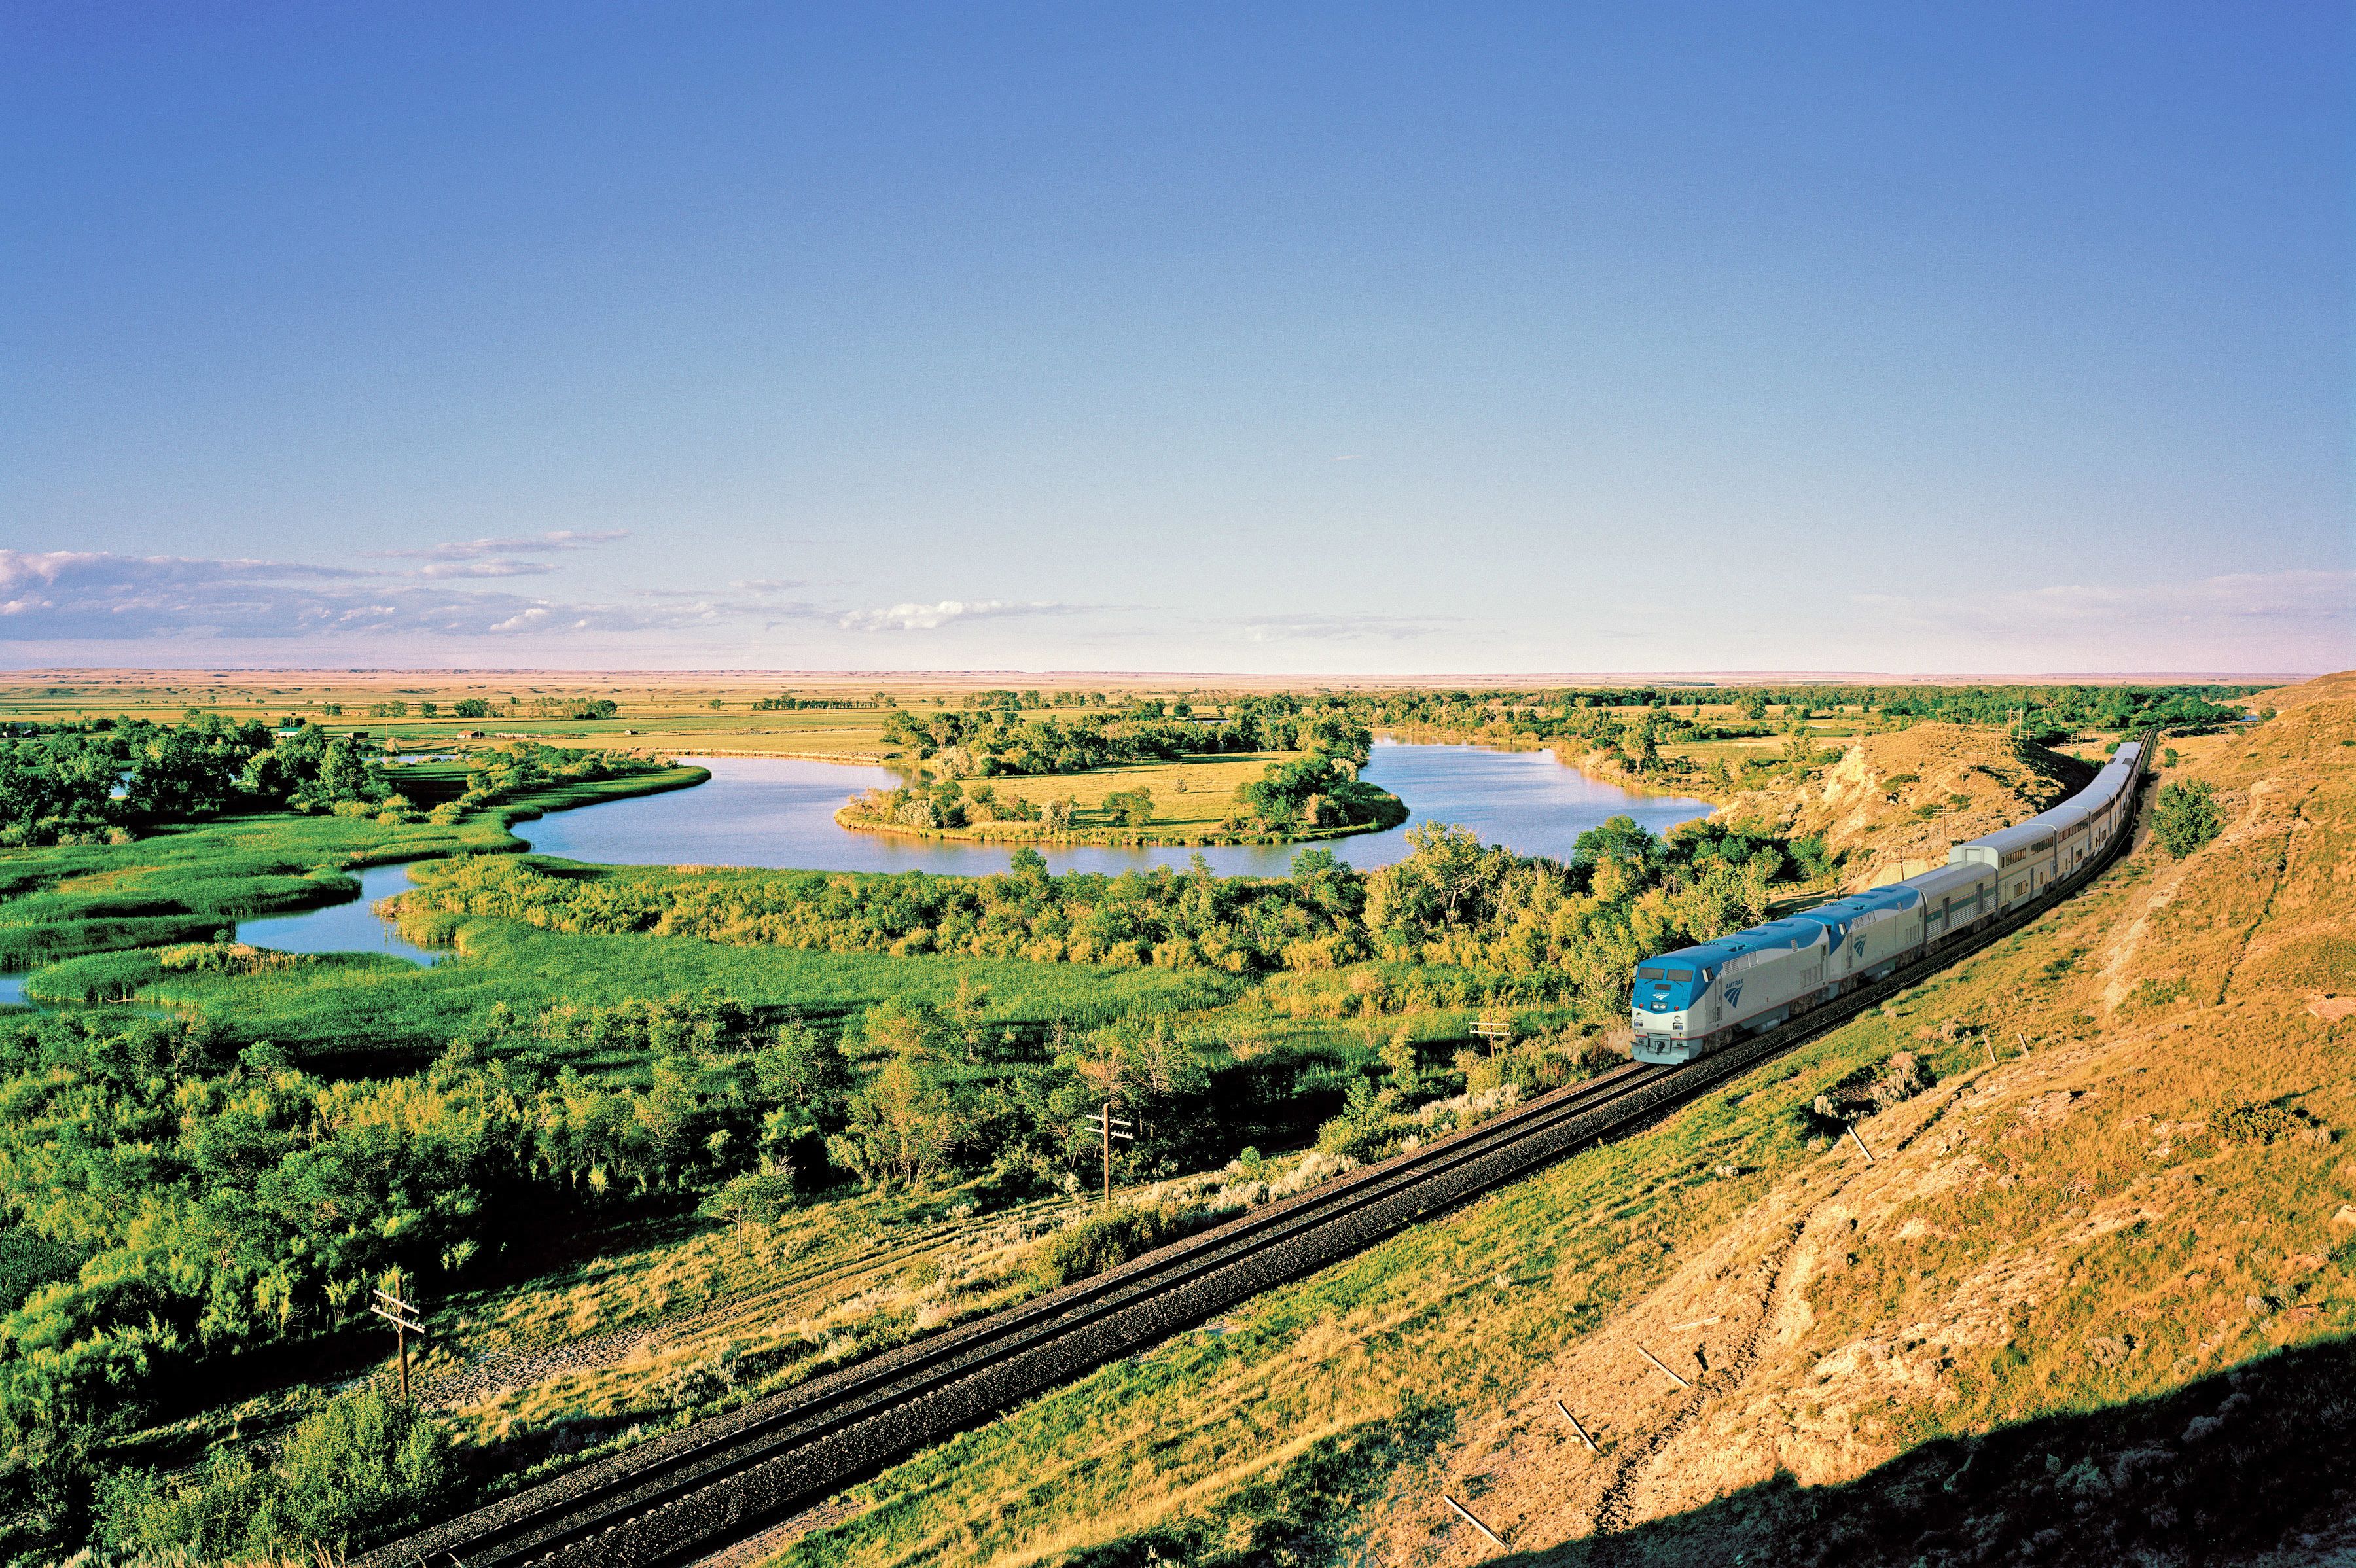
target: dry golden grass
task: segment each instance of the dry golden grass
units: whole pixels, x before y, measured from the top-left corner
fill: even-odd
[[[2339,1140],[2356,1125],[2356,1084],[2346,1058],[2351,1024],[2297,1004],[2356,991],[2349,880],[2356,852],[2355,701],[2308,691],[2274,724],[2192,746],[2181,771],[2220,787],[2232,823],[2215,843],[2181,863],[2145,848],[2099,888],[1909,1004],[2015,1047],[1867,1128],[1880,1157],[1795,1173],[1667,1280],[1483,1412],[1427,1475],[1396,1485],[1378,1561],[1471,1561],[1473,1544],[1439,1530],[1429,1487],[1481,1490],[1487,1520],[1524,1550],[1559,1549],[1575,1563],[1596,1530],[1678,1515],[1788,1473],[1804,1486],[1847,1483],[1923,1440],[2149,1399],[2256,1356],[2356,1333],[2356,1283],[2329,1261],[2348,1239],[2356,1170]],[[1616,1562],[1717,1562],[1745,1547],[1740,1509],[1719,1508],[1707,1541],[1665,1531],[1618,1543]],[[1718,1341],[1728,1359],[1698,1400],[1676,1395],[1632,1348]],[[1600,1459],[1572,1450],[1550,1400],[1572,1389],[1611,1436]]]
[[[1073,774],[960,781],[969,792],[986,786],[1001,800],[1019,799],[1040,804],[1068,799],[1081,813],[1099,811],[1110,794],[1144,789],[1152,797],[1151,823],[1141,830],[1114,829],[1083,816],[1075,830],[1079,835],[1141,834],[1152,841],[1168,843],[1207,842],[1217,836],[1234,803],[1234,791],[1244,784],[1258,779],[1272,763],[1305,755],[1299,753],[1241,753],[1192,757],[1178,762],[1122,765]],[[976,822],[961,829],[927,830],[926,836],[1001,841],[1032,841],[1043,836],[1038,823],[1017,822]],[[910,832],[914,830],[883,829],[845,820],[845,824],[867,831]]]
[[[1595,1530],[1677,1515],[1783,1470],[1820,1482],[1846,1481],[1929,1438],[2158,1394],[2254,1355],[2356,1333],[2356,1284],[2322,1261],[2346,1238],[2331,1219],[2356,1197],[2356,1164],[2332,1137],[2356,1126],[2347,1021],[2283,1001],[2356,993],[2347,883],[2356,856],[2356,701],[2301,701],[2272,724],[2188,748],[2178,772],[2217,784],[2233,807],[2228,832],[2182,864],[2146,845],[2092,890],[2000,947],[1625,1143],[1584,1155],[1258,1302],[1233,1321],[1099,1373],[900,1466],[855,1494],[856,1513],[794,1543],[784,1563],[1040,1562],[1090,1546],[1181,1562],[1224,1540],[1248,1555],[1280,1515],[1302,1541],[1355,1538],[1371,1561],[1470,1563],[1492,1551],[1440,1501],[1469,1498],[1516,1549],[1582,1558]],[[1806,1109],[1824,1086],[1903,1047],[1933,1061],[1938,1087],[1865,1125],[1878,1163],[1822,1137]],[[1679,1545],[1673,1533],[1622,1539],[1619,1551],[1662,1561],[1727,1562],[1730,1536]],[[1553,1407],[1569,1401],[1604,1447],[1590,1456]],[[1644,1346],[1701,1386],[1683,1395],[1635,1352]],[[2272,1114],[2285,1135],[2269,1144],[2247,1135]]]

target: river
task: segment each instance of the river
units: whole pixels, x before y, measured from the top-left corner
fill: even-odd
[[[519,823],[515,830],[536,852],[600,864],[729,865],[876,872],[923,871],[976,875],[1005,870],[1012,846],[854,832],[838,826],[832,813],[854,791],[902,782],[882,768],[780,758],[681,757],[711,770],[712,780],[691,789],[599,803]],[[1324,843],[1340,859],[1367,871],[1406,857],[1408,828],[1431,820],[1456,823],[1523,854],[1569,858],[1579,832],[1623,813],[1656,833],[1710,811],[1700,800],[1636,794],[1588,778],[1546,752],[1379,741],[1363,776],[1406,800],[1412,814],[1399,828]],[[294,952],[383,950],[429,963],[445,955],[408,943],[371,912],[374,902],[407,886],[403,866],[363,870],[358,900],[316,910],[241,921],[238,940]],[[1197,853],[1223,875],[1282,875],[1303,845],[1285,844],[1137,848],[1077,845],[1039,845],[1052,870],[1115,873],[1160,865],[1184,867]]]
[[[689,790],[618,800],[521,823],[515,829],[537,852],[602,864],[712,865],[882,872],[922,871],[978,875],[1005,870],[1012,845],[845,831],[832,814],[852,792],[904,781],[883,768],[788,759],[681,757],[713,772],[712,782]],[[1406,858],[1408,829],[1427,820],[1457,823],[1522,853],[1569,858],[1579,832],[1622,812],[1656,832],[1710,811],[1701,800],[1636,794],[1588,778],[1543,751],[1506,751],[1477,746],[1377,742],[1363,777],[1407,800],[1411,816],[1397,829],[1327,842],[1322,846],[1363,870]],[[1283,875],[1301,844],[1130,848],[1044,843],[1038,846],[1053,871],[1117,872],[1162,865],[1184,867],[1198,852],[1222,875]]]

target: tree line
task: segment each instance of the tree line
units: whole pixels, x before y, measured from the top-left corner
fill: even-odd
[[[1164,714],[1160,702],[1128,714],[1027,717],[1017,708],[964,710],[897,708],[883,728],[885,744],[905,747],[933,778],[956,779],[1065,774],[1124,764],[1173,761],[1186,755],[1303,750],[1364,766],[1373,743],[1366,726],[1335,705],[1309,710],[1292,699],[1279,697],[1241,701],[1215,724],[1197,724],[1190,716]]]
[[[2038,744],[2054,744],[2079,731],[2138,729],[2156,724],[2188,734],[2233,723],[2242,714],[2236,699],[2258,688],[2229,685],[2126,686],[2073,684],[2026,686],[1806,685],[1728,687],[1699,686],[1378,693],[1333,697],[1374,727],[1424,727],[1458,732],[1494,731],[1497,736],[1539,742],[1593,733],[1593,715],[1650,712],[1668,715],[1684,707],[1699,740],[1770,732],[1764,730],[1711,726],[1703,707],[1731,707],[1753,725],[1850,713],[1903,721],[1926,719],[1982,725],[2008,725]]]
[[[388,775],[374,745],[305,723],[285,730],[207,713],[175,725],[132,720],[0,741],[0,848],[128,840],[139,830],[166,823],[208,820],[233,811],[292,811],[415,819],[423,813]],[[465,794],[436,808],[438,822],[546,784],[582,781],[659,769],[666,763],[594,751],[574,751],[523,742],[471,757]]]
[[[612,868],[589,876],[554,876],[512,856],[466,856],[419,869],[403,917],[496,916],[563,932],[690,934],[713,940],[842,951],[932,953],[1262,973],[1327,969],[1371,959],[1462,967],[1524,996],[1590,997],[1617,1015],[1632,964],[1647,951],[1747,925],[1764,914],[1775,884],[1827,869],[1820,840],[1792,842],[1701,821],[1658,838],[1621,816],[1582,835],[1568,864],[1483,845],[1469,831],[1433,822],[1410,830],[1411,854],[1393,865],[1363,874],[1322,850],[1303,850],[1288,878],[1217,877],[1197,855],[1193,869],[1050,875],[1035,850],[1014,851],[1008,873],[987,876],[770,871],[675,872],[660,868]]]
[[[210,713],[175,725],[134,720],[81,731],[55,733],[0,744],[0,846],[101,842],[151,823],[207,819],[235,809],[333,810],[350,801],[372,807],[393,794],[374,764],[373,753],[348,736],[330,737],[315,725],[279,734],[259,719],[237,723]]]

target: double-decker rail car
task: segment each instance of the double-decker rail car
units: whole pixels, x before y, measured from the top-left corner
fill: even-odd
[[[1999,908],[1997,900],[1997,873],[1995,868],[1970,863],[1954,863],[1910,880],[1923,898],[1924,945],[1927,951],[1976,929],[1997,916]]]
[[[2021,823],[1954,846],[1946,866],[1748,929],[1647,960],[1637,968],[1630,1006],[1636,1059],[1663,1065],[1685,1062],[1777,1025],[1964,935],[2094,865],[2127,819],[2143,748],[2131,741],[2076,796]]]

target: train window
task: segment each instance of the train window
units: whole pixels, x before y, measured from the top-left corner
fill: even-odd
[[[1665,971],[1657,966],[1642,966],[1637,972],[1638,977],[1643,979],[1660,980],[1665,977]]]
[[[1685,969],[1671,969],[1666,972],[1668,980],[1675,982],[1689,982],[1693,977],[1692,971]]]

